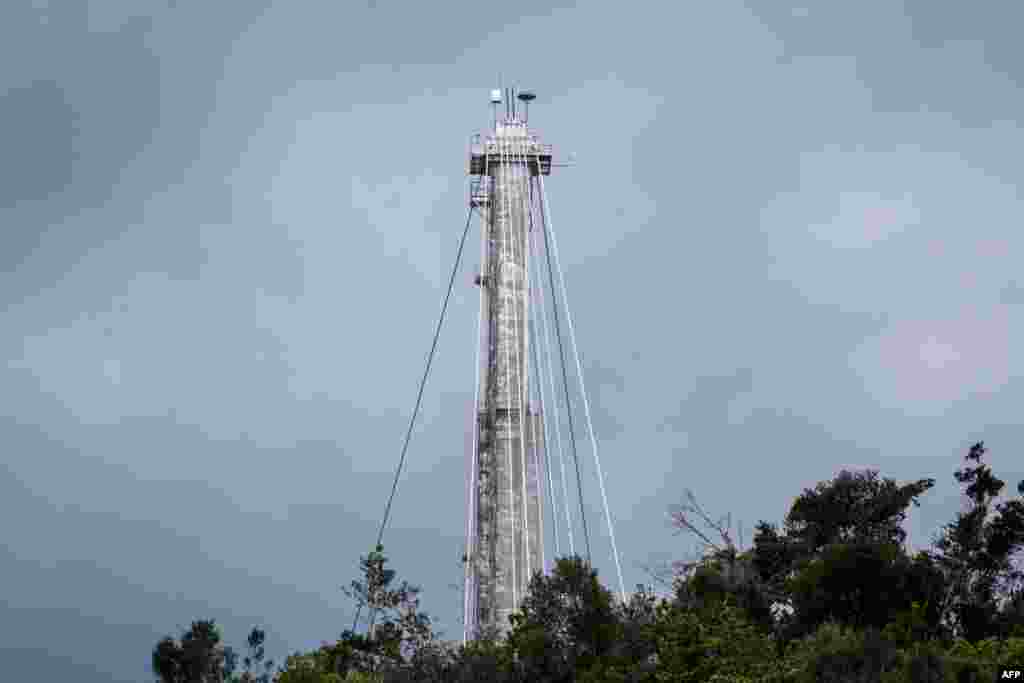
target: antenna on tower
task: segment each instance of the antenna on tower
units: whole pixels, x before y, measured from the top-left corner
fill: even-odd
[[[518,94],[518,99],[524,103],[524,123],[528,122],[528,110],[529,104],[532,100],[536,99],[536,95],[531,91],[524,91]]]

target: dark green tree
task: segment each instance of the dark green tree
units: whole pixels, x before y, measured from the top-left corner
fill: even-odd
[[[241,675],[239,683],[271,683],[274,662],[265,658],[265,631],[254,626],[247,639],[247,653],[243,660],[244,671]]]
[[[743,611],[733,605],[731,597],[718,604],[710,605],[699,613],[669,602],[662,603],[658,608],[658,616],[654,628],[657,664],[654,680],[667,683],[702,683],[706,681],[720,681],[724,683],[775,680],[770,677],[778,672],[778,663],[770,636],[747,619]]]
[[[793,503],[785,522],[786,535],[789,542],[794,543],[801,554],[810,555],[831,544],[846,542],[891,544],[902,545],[907,537],[903,525],[910,505],[919,505],[918,498],[935,485],[934,479],[924,479],[901,485],[888,478],[880,478],[876,469],[857,472],[842,471],[833,480],[819,483],[814,489],[806,489]]]
[[[788,606],[788,615],[780,619],[780,631],[787,639],[806,635],[828,620],[856,627],[882,627],[899,613],[910,609],[913,602],[937,604],[934,594],[939,576],[924,558],[908,558],[903,546],[907,534],[902,527],[910,504],[918,505],[918,498],[935,484],[932,478],[900,485],[892,479],[880,478],[876,470],[857,472],[842,471],[834,479],[805,490],[794,502],[785,520],[783,531],[764,521],[757,526],[751,562],[771,601]]]
[[[997,617],[997,624],[1000,635],[1007,637],[1024,638],[1024,589],[1016,588],[1011,591],[1004,601]]]
[[[955,634],[973,642],[999,633],[999,598],[1009,596],[1015,586],[1019,586],[1022,576],[1012,563],[1013,556],[1024,546],[1024,480],[1018,484],[1018,498],[995,504],[1006,483],[994,475],[983,459],[986,453],[983,442],[973,445],[965,458],[967,466],[955,472],[954,477],[963,487],[969,509],[958,514],[953,522],[945,526],[935,543],[935,559],[947,575],[947,590],[942,606],[942,615]]]
[[[192,623],[190,629],[184,632],[179,640],[169,636],[159,640],[152,653],[152,669],[162,683],[221,683],[228,681],[235,668],[237,658],[231,650],[222,645],[220,632],[214,620],[200,620]]]
[[[860,629],[882,629],[900,614],[911,610],[914,603],[926,605],[925,617],[931,633],[939,620],[938,605],[941,601],[943,585],[942,575],[926,557],[909,558],[901,547],[888,543],[861,543],[852,542],[827,545],[812,558],[801,563],[793,577],[787,582],[795,617],[790,635],[801,635],[826,622],[832,621]]]
[[[770,606],[773,600],[770,587],[759,579],[751,552],[742,550],[734,540],[730,514],[715,520],[703,509],[692,492],[687,489],[684,502],[670,507],[670,522],[677,532],[685,532],[696,538],[703,547],[703,553],[694,561],[673,563],[674,579],[672,583],[677,605],[685,609],[704,611],[718,607],[727,599],[746,613],[749,619],[767,631],[772,631],[773,621]],[[741,528],[739,541],[743,541]]]
[[[619,633],[619,624],[614,609],[612,595],[598,580],[596,572],[579,556],[558,559],[551,574],[547,576],[535,572],[517,615],[513,615],[513,628],[508,641],[517,655],[527,680],[556,682],[574,680],[575,672],[587,670],[599,664],[601,659],[609,655]]]
[[[399,670],[405,668],[413,657],[434,645],[435,640],[429,615],[420,610],[419,588],[404,581],[395,586],[396,572],[388,567],[382,546],[378,545],[371,553],[361,559],[362,579],[353,581],[344,592],[366,611],[368,630],[366,634],[345,631],[336,645],[332,647],[330,658],[338,674],[344,676],[350,671],[369,673]]]
[[[649,679],[654,671],[654,661],[656,652],[655,627],[657,621],[659,601],[650,588],[638,585],[628,601],[618,604],[616,610],[619,627],[618,637],[612,651],[621,669],[629,673],[622,680],[629,681],[644,681]]]

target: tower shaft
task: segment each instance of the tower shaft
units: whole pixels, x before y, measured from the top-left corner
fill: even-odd
[[[474,519],[467,607],[467,631],[471,637],[487,632],[501,634],[509,629],[509,616],[519,607],[534,572],[543,571],[542,493],[540,464],[543,460],[542,417],[529,406],[529,298],[528,271],[529,191],[531,175],[550,170],[550,152],[530,137],[524,124],[512,118],[496,126],[495,131],[471,156],[471,171],[481,176],[478,204],[486,236],[483,270],[480,280],[486,313],[484,353],[486,359],[477,424],[478,433],[476,458]]]

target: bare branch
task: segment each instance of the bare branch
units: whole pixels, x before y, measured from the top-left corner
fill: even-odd
[[[685,492],[686,502],[673,505],[669,509],[669,522],[675,528],[677,533],[688,532],[696,537],[704,544],[705,548],[720,553],[726,552],[735,553],[739,551],[732,536],[732,516],[730,512],[717,520],[712,519],[708,513],[701,507],[692,491],[688,489]],[[716,543],[704,528],[709,529],[722,540]],[[742,542],[742,524],[741,526],[741,544]]]

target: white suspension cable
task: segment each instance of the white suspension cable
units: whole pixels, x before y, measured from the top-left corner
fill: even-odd
[[[544,502],[549,506],[551,513],[550,523],[553,536],[554,558],[561,556],[560,542],[554,494],[554,485],[548,457],[549,431],[547,424],[547,408],[544,394],[543,375],[537,348],[536,340],[532,348],[533,365],[537,379],[535,390],[541,424],[541,434],[537,434],[536,419],[534,423],[534,443],[540,438],[543,446],[538,448],[536,460],[538,469],[538,488],[543,489],[545,477],[547,481],[547,487],[537,502],[542,511],[541,520],[542,567],[545,572],[549,569],[546,562],[545,541],[543,530],[544,510]],[[531,320],[534,332],[532,339],[537,339],[539,335],[537,322],[535,318]],[[531,287],[530,297],[535,297]]]
[[[553,532],[555,558],[562,557],[557,513],[556,492],[551,466],[550,447],[551,442],[548,415],[548,406],[544,384],[545,375],[542,355],[538,349],[542,347],[540,331],[543,299],[532,308],[534,312],[533,324],[534,328],[534,338],[533,355],[536,366],[537,379],[536,383],[540,408],[544,446],[544,469],[548,482],[547,497],[552,513],[551,527]],[[532,190],[533,186],[532,177],[528,187],[528,233],[527,237],[531,258],[537,258],[534,253],[533,198]],[[528,283],[530,295],[535,302],[541,295],[539,288],[534,285],[534,271],[531,270]],[[544,278],[537,276],[542,284]]]
[[[519,314],[520,292],[514,287],[520,280],[520,275],[525,275],[525,255],[524,257],[524,273],[518,273],[517,252],[517,239],[519,226],[512,226],[512,220],[516,214],[512,211],[509,215],[513,267],[516,277],[513,282],[513,324],[516,338],[515,342],[516,362],[518,369],[520,448],[521,484],[522,503],[524,564],[526,573],[525,578],[527,583],[532,575],[529,538],[529,501],[527,493],[526,420],[526,398],[525,394],[527,365],[524,361],[522,349],[526,349],[527,339],[525,327],[525,309],[521,339]],[[518,192],[520,175],[519,160],[521,145],[514,137],[511,143],[511,156],[510,175],[514,187]],[[510,203],[514,199],[510,195]]]
[[[559,281],[567,320],[569,333],[583,400],[589,436],[591,441],[595,462],[598,472],[599,484],[620,587],[621,600],[625,603],[626,597],[624,583],[611,515],[604,483],[604,476],[598,452],[586,390],[574,332],[563,272],[560,264],[554,230],[542,175],[538,175],[541,194],[548,230],[551,237],[552,251],[559,277]]]
[[[538,278],[539,286],[538,291],[541,311],[542,327],[544,338],[544,349],[546,353],[546,363],[548,370],[549,386],[554,407],[552,411],[555,419],[555,429],[557,453],[560,470],[565,516],[570,555],[575,555],[574,538],[570,499],[568,491],[568,478],[565,467],[565,462],[562,444],[562,429],[560,421],[558,403],[558,393],[555,387],[554,362],[551,358],[552,353],[549,332],[543,285],[544,279],[538,270]],[[532,241],[532,246],[538,263],[541,263],[540,256],[539,238],[535,235]],[[540,157],[538,152],[537,158],[538,170],[540,169]],[[540,230],[544,230],[542,215]]]
[[[523,254],[524,268],[523,285],[524,317],[523,324],[524,336],[523,355],[524,383],[526,387],[524,405],[525,414],[529,415],[530,387],[530,353],[532,338],[530,331],[530,284],[531,280],[530,253],[528,246],[530,222],[530,204],[529,185],[530,173],[526,148],[528,137],[524,137],[520,151],[520,168],[521,178],[520,182],[523,236]],[[540,455],[541,448],[537,430],[537,415],[531,419],[532,439],[532,463],[534,470],[534,477],[530,480],[535,483],[539,552],[539,570],[543,573],[545,566],[544,519]],[[527,473],[524,469],[524,496],[526,500],[527,520],[529,508]],[[531,557],[529,568],[533,570]],[[527,130],[524,122],[524,136]],[[529,456],[527,465],[531,464]]]

